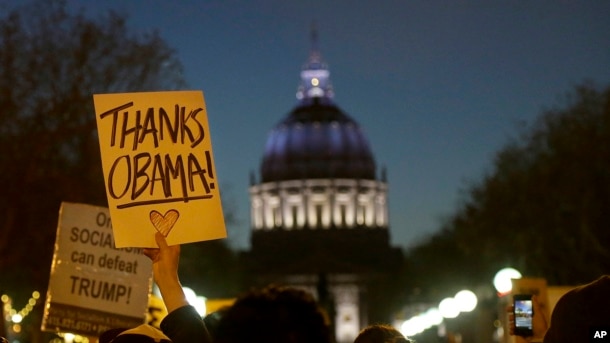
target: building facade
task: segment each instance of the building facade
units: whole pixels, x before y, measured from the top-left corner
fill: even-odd
[[[242,255],[253,284],[281,283],[303,288],[312,292],[332,316],[337,342],[352,342],[358,333],[369,321],[369,284],[398,270],[402,260],[401,250],[390,246],[387,194],[388,188],[385,170],[378,171],[368,140],[361,126],[335,103],[329,69],[322,59],[317,46],[317,37],[313,32],[311,53],[300,74],[301,81],[297,91],[297,104],[269,133],[260,166],[260,175],[252,174],[250,178],[251,222],[251,249]]]

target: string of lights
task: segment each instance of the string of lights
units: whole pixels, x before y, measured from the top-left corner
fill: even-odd
[[[21,323],[25,317],[29,315],[40,298],[40,294],[38,291],[34,291],[25,306],[21,310],[17,311],[12,305],[12,299],[9,295],[3,294],[0,298],[3,304],[2,308],[3,310],[2,314],[5,319],[5,322],[10,325],[13,332],[18,333],[21,331]]]

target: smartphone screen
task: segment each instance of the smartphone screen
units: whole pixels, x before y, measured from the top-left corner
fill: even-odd
[[[532,333],[532,328],[533,306],[531,295],[523,296],[514,296],[514,310],[515,332],[517,335],[524,336],[530,336]]]

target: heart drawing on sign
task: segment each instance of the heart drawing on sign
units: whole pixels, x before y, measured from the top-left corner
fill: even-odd
[[[179,217],[179,211],[172,209],[169,210],[163,215],[157,211],[153,210],[150,213],[150,220],[156,229],[158,231],[166,237],[167,237],[170,232],[177,221]]]

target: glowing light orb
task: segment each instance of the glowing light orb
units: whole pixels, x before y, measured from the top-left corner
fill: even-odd
[[[520,272],[513,268],[504,268],[496,273],[493,282],[494,286],[499,294],[504,294],[510,292],[512,289],[512,283],[511,279],[520,279],[522,276]]]
[[[460,311],[458,307],[457,303],[454,298],[444,298],[439,304],[438,308],[441,314],[444,318],[455,318],[459,315]]]
[[[206,301],[205,297],[197,295],[192,289],[187,287],[183,287],[183,290],[188,301],[190,305],[192,305],[201,316],[205,315],[207,310],[206,307]]]
[[[462,290],[456,294],[454,298],[461,313],[462,312],[470,312],[475,309],[478,301],[476,295],[472,291],[468,290]]]
[[[13,316],[12,314],[11,321],[14,323],[21,323],[21,322],[23,319],[22,315],[18,314],[14,314]]]

